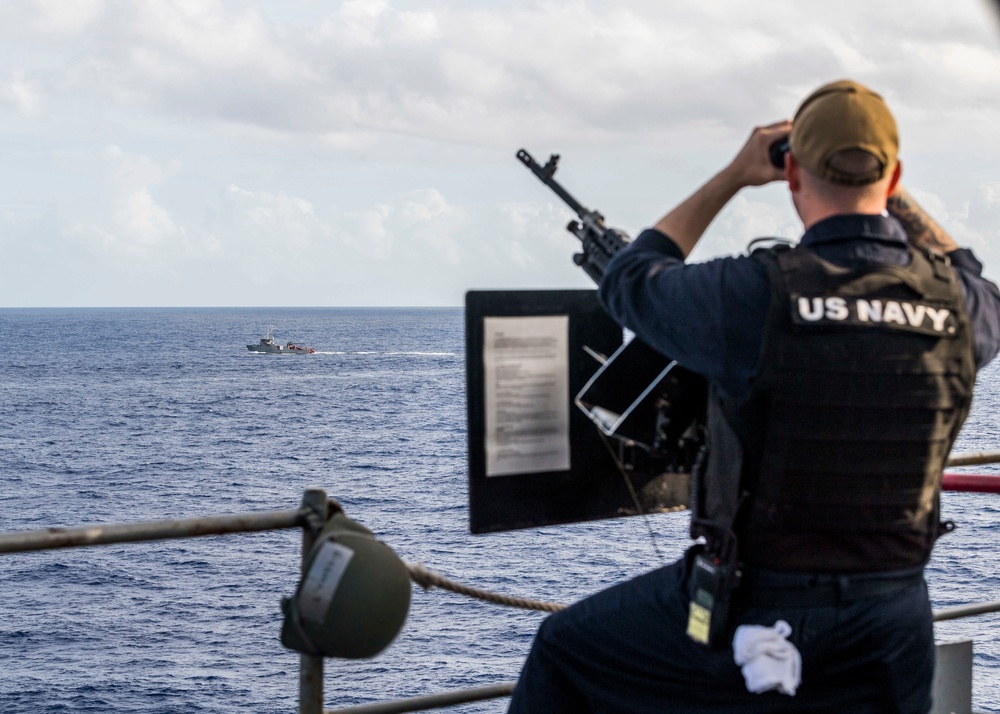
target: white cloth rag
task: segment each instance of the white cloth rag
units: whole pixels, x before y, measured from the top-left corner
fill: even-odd
[[[775,689],[786,695],[793,696],[801,680],[801,655],[795,646],[785,638],[791,634],[792,628],[786,621],[778,620],[773,627],[754,625],[743,625],[736,628],[733,640],[734,659],[737,665],[741,666],[748,690],[753,693],[759,693]]]

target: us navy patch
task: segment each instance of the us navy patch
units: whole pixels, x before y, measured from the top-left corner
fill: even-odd
[[[828,327],[833,325],[879,327],[913,332],[940,337],[954,337],[957,332],[957,319],[950,308],[925,302],[895,299],[870,299],[820,295],[805,295],[793,293],[791,297],[791,320],[795,325]]]

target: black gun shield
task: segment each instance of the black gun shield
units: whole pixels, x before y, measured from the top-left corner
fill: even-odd
[[[466,337],[470,528],[473,534],[610,518],[636,513],[636,506],[627,484],[609,449],[616,449],[616,443],[603,436],[592,421],[573,403],[573,399],[602,365],[584,347],[608,357],[622,345],[622,330],[602,309],[593,290],[541,290],[537,291],[471,291],[466,294]],[[542,316],[568,316],[568,398],[564,405],[569,421],[569,469],[487,476],[486,369],[484,359],[485,319],[492,317],[537,317]]]

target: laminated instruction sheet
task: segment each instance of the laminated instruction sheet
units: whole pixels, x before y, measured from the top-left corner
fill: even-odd
[[[570,464],[569,382],[569,317],[565,315],[516,317],[488,317],[484,319],[483,364],[484,377],[486,477],[569,470]]]

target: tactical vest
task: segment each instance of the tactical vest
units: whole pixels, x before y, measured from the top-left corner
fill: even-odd
[[[746,565],[780,570],[846,572],[900,569],[924,564],[939,533],[939,493],[944,464],[969,408],[975,377],[972,331],[957,278],[946,257],[913,250],[910,266],[871,264],[861,269],[836,266],[802,247],[756,251],[752,257],[765,267],[771,287],[771,303],[760,361],[748,395],[740,401],[723,401],[715,391],[709,396],[708,455],[695,477],[692,498],[692,536],[704,536],[715,550],[734,554]]]

